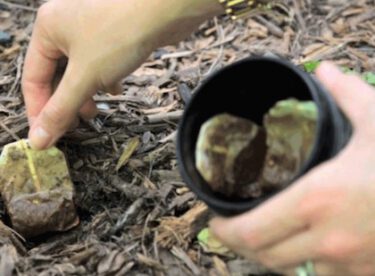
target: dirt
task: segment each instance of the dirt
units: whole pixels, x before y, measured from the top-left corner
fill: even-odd
[[[251,18],[234,22],[224,18],[219,18],[203,24],[195,34],[177,46],[171,46],[156,50],[143,66],[123,81],[124,94],[112,97],[101,94],[95,98],[101,109],[98,118],[89,122],[82,122],[78,129],[67,134],[58,145],[68,158],[76,191],[75,199],[81,222],[79,226],[67,232],[44,235],[17,245],[17,234],[8,239],[0,235],[1,275],[210,275],[268,275],[267,270],[252,261],[247,261],[237,257],[216,256],[204,253],[196,239],[197,232],[206,226],[211,214],[184,185],[177,170],[174,142],[176,126],[184,106],[189,99],[194,88],[212,72],[232,62],[250,55],[276,54],[287,58],[298,64],[311,60],[333,60],[338,64],[360,71],[375,71],[375,18],[374,1],[354,0],[293,0],[278,8],[274,13],[256,15]],[[27,136],[28,127],[20,87],[21,72],[25,54],[37,8],[43,1],[33,0],[0,0],[0,30],[12,35],[12,41],[0,44],[0,150],[6,144]],[[116,171],[117,162],[129,140],[139,136],[141,144],[125,166]],[[4,222],[10,224],[2,206],[0,214]],[[0,233],[9,233],[9,229],[4,230],[0,226]],[[268,76],[272,80],[273,71]]]

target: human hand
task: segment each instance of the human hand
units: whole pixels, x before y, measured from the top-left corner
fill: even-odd
[[[314,263],[316,275],[361,275],[375,275],[375,137],[375,90],[356,76],[345,75],[330,63],[324,63],[318,69],[317,74],[322,83],[326,86],[351,121],[354,128],[352,139],[347,146],[339,155],[315,168],[287,189],[254,210],[234,218],[225,219],[221,218],[214,219],[211,224],[213,233],[226,245],[243,256],[257,260],[275,271],[294,276],[295,268],[309,260]]]
[[[186,36],[203,21],[221,11],[221,7],[216,0],[157,0],[153,1],[143,0],[51,0],[42,6],[38,13],[32,37],[26,58],[22,83],[28,118],[31,126],[29,136],[31,144],[34,148],[41,149],[46,148],[54,144],[65,132],[79,115],[87,119],[94,117],[97,112],[96,105],[92,97],[98,89],[113,94],[121,92],[121,87],[118,82],[123,77],[129,74],[139,66],[155,48],[178,41]],[[68,64],[64,75],[55,92],[51,90],[58,60],[64,57],[68,57]]]

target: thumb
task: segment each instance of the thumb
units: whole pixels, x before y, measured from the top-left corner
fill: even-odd
[[[336,66],[329,62],[323,62],[317,70],[317,77],[328,90],[351,121],[355,127],[368,121],[369,115],[375,105],[375,93],[374,89],[362,80],[359,76],[353,75],[348,75],[341,72]]]
[[[307,225],[307,221],[302,220],[299,216],[298,207],[303,197],[306,193],[306,185],[293,185],[274,197],[268,200],[255,209],[248,212],[232,218],[216,218],[209,223],[214,235],[232,249],[241,248],[244,246],[252,250],[258,250],[275,243],[304,229]]]
[[[94,83],[88,75],[84,75],[78,70],[69,65],[56,91],[43,108],[34,122],[29,133],[29,140],[32,147],[36,149],[44,149],[51,146],[68,130],[75,119],[82,105],[90,96],[94,86]]]
[[[317,167],[296,181],[296,182],[255,209],[235,217],[227,219],[221,218],[214,219],[210,224],[213,234],[231,248],[238,249],[245,247],[254,251],[262,250],[306,230],[311,224],[314,218],[321,216],[325,207],[336,197],[331,195],[337,194],[337,189],[331,187],[327,184],[331,183],[333,179],[339,181],[337,177],[337,170],[330,161]]]

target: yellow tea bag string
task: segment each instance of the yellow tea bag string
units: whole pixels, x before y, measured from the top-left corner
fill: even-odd
[[[40,180],[37,174],[36,168],[34,162],[31,152],[27,143],[25,139],[21,140],[21,144],[23,149],[26,154],[28,160],[28,164],[31,175],[36,191],[36,192],[40,192],[41,188],[41,185]]]

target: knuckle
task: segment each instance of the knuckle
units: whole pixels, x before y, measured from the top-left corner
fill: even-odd
[[[49,92],[50,88],[50,84],[48,83],[40,83],[32,81],[29,80],[24,77],[23,77],[21,85],[22,85],[22,93],[25,95],[29,94],[31,95],[35,95],[35,93],[45,92]]]
[[[261,245],[261,235],[254,231],[246,231],[244,232],[240,232],[239,236],[240,240],[244,242],[246,245],[246,247],[253,251],[258,250]]]
[[[316,221],[324,217],[331,215],[336,212],[338,212],[345,203],[345,198],[346,192],[344,189],[340,188],[335,185],[331,185],[324,183],[321,185],[317,185],[309,190],[302,198],[298,209],[296,209],[296,215],[299,219],[303,220],[312,221]]]
[[[62,130],[60,131],[67,129],[69,126],[69,120],[67,120],[67,117],[62,107],[55,105],[49,105],[48,107],[44,109],[41,113],[41,119],[44,124],[48,126],[48,128],[53,129]]]
[[[23,76],[21,86],[22,84],[22,90],[21,88],[23,95],[29,94],[27,93],[31,92],[34,92],[35,85],[34,83],[30,81],[25,78],[25,73]]]
[[[349,260],[356,254],[361,250],[361,244],[359,238],[354,235],[347,233],[341,233],[337,232],[328,235],[325,237],[318,248],[317,253],[324,258],[335,261],[345,261]]]
[[[82,118],[88,120],[96,117],[98,113],[98,110],[94,102],[89,101],[87,102],[86,102],[80,110],[80,114]]]
[[[52,15],[52,11],[51,4],[48,2],[44,4],[38,9],[36,22],[40,24],[43,24],[50,19]]]

